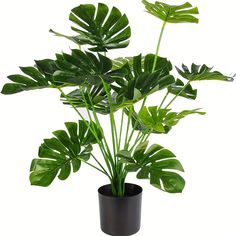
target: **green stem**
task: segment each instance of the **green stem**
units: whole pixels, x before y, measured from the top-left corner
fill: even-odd
[[[101,124],[100,123],[94,107],[92,99],[89,91],[87,87],[87,92],[89,100],[91,104],[94,117],[96,121],[96,124],[97,122],[100,128],[101,126]],[[105,142],[105,145],[107,149],[108,154],[111,156],[111,154],[106,138],[104,134],[105,133],[102,133],[104,142]]]
[[[144,142],[148,139],[152,132],[152,130],[150,131],[149,132],[142,142]]]
[[[163,34],[165,27],[167,22],[165,21],[164,20],[162,27],[159,37],[157,46],[156,51],[156,52],[153,65],[152,72],[156,71],[155,70],[158,57],[158,55],[160,47]]]
[[[164,21],[162,26],[160,34],[158,40],[155,56],[153,65],[152,72],[154,72],[156,67],[159,51],[164,30],[167,22],[165,21]],[[129,138],[127,146],[128,145],[131,140],[136,127],[138,124],[138,118],[135,122],[132,132]],[[143,101],[142,106],[140,110],[144,107],[147,97],[145,97]],[[167,94],[162,102],[162,104],[160,106],[162,106],[168,94]],[[159,110],[160,107],[157,109]]]
[[[177,93],[171,101],[166,105],[165,109],[167,109],[174,101],[185,89],[191,82],[192,81],[188,81],[188,83],[181,89],[179,93]]]
[[[138,116],[135,122],[131,133],[128,140],[128,145],[126,146],[129,146],[130,141],[131,141],[135,130],[138,124]],[[143,108],[147,99],[147,98],[146,96],[143,100],[140,110],[140,112]]]
[[[121,141],[122,135],[123,124],[124,116],[124,109],[122,109],[122,114],[120,128],[119,137],[118,150],[120,150]]]
[[[105,92],[106,92],[107,96],[110,109],[110,121],[111,127],[112,139],[113,147],[114,157],[116,160],[116,154],[117,150],[116,150],[118,147],[118,141],[117,132],[114,116],[114,112],[113,112],[111,96],[109,92],[106,84],[102,78],[101,78]]]
[[[105,149],[103,145],[99,139],[96,133],[91,127],[87,121],[78,110],[71,100],[63,91],[59,86],[58,89],[61,93],[63,97],[64,96],[69,103],[79,116],[85,123],[88,128],[94,136],[95,137],[98,144],[102,153],[103,153],[104,159],[106,155],[105,154]],[[111,173],[112,175],[112,172]]]
[[[127,150],[128,149],[128,145],[127,147],[128,144],[127,142],[128,140],[128,136],[130,124],[131,119],[133,111],[133,107],[131,106],[129,111],[127,125],[125,138],[124,149]]]
[[[103,137],[104,141],[105,139],[105,137],[101,128],[101,126],[98,118],[96,114],[96,112],[92,103],[92,100],[89,92],[87,88],[87,93],[91,104],[94,117],[97,125],[101,130]],[[107,149],[106,151],[104,146],[104,149],[103,156],[105,160],[107,166],[112,177],[112,171],[109,163],[107,159],[108,156],[109,158],[109,149],[107,145]],[[80,86],[80,91],[82,96],[85,103],[86,109],[89,116],[91,122],[93,122],[93,121],[90,114],[89,109],[88,102],[87,104],[86,98],[83,91],[81,87]],[[101,140],[101,142],[103,146],[103,142]],[[109,159],[112,160],[112,158]]]
[[[162,101],[161,102],[161,103],[158,108],[157,112],[158,114],[158,110],[159,111],[166,100],[169,94],[168,90],[164,97]]]
[[[132,146],[129,151],[132,152],[133,149],[137,143],[140,139],[142,135],[142,133],[143,132],[139,131],[135,140]],[[141,136],[140,137],[140,135],[141,135]]]
[[[107,173],[97,167],[86,161],[80,158],[77,158],[84,163],[86,163],[88,165],[101,172],[105,175],[109,177],[110,178],[109,174],[108,176]]]
[[[93,158],[102,169],[107,175],[111,181],[111,176],[109,174],[103,166],[91,152],[91,155]]]

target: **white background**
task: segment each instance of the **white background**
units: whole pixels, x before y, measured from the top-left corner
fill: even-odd
[[[232,236],[236,235],[235,221],[236,213],[235,167],[236,163],[236,122],[236,83],[214,82],[207,81],[194,84],[199,90],[196,102],[180,98],[174,105],[175,110],[202,107],[208,115],[187,117],[167,135],[152,136],[151,141],[165,146],[175,153],[185,168],[186,187],[183,193],[174,195],[164,193],[153,187],[146,181],[136,180],[134,175],[128,176],[128,181],[137,183],[144,187],[142,228],[137,235],[144,236],[154,235],[171,236],[227,235]],[[52,131],[64,128],[64,121],[76,121],[77,117],[73,110],[61,104],[58,92],[53,90],[39,90],[8,96],[0,95],[0,193],[0,235],[5,236],[23,235],[28,236],[54,235],[61,236],[84,236],[103,235],[99,228],[97,188],[108,182],[103,176],[86,166],[82,166],[80,172],[73,174],[64,182],[56,179],[49,188],[31,187],[28,178],[31,159],[37,157],[37,149],[44,138],[50,138]],[[33,59],[54,58],[54,52],[66,51],[75,46],[64,39],[57,38],[47,32],[50,28],[65,33],[71,33],[68,17],[71,8],[88,1],[28,0],[9,0],[0,2],[0,20],[1,38],[0,49],[1,65],[0,69],[1,87],[7,80],[7,75],[19,72],[18,66],[26,66],[33,65]],[[213,0],[193,0],[191,4],[199,6],[200,14],[200,24],[189,24],[167,25],[160,51],[161,55],[167,57],[176,65],[180,66],[183,61],[188,65],[193,62],[201,64],[205,63],[226,74],[236,73],[235,14],[236,4],[234,0],[217,1]],[[146,53],[155,52],[156,40],[160,30],[161,22],[145,12],[140,0],[103,0],[110,5],[115,5],[128,15],[132,29],[132,40],[129,48],[115,51],[108,55],[112,57],[136,55],[141,52]],[[148,104],[158,105],[164,93],[157,93],[148,100]],[[176,0],[167,3],[184,3]],[[108,129],[105,117],[103,124]],[[89,1],[93,4],[99,1]]]

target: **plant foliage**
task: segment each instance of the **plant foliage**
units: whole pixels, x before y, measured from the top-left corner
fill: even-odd
[[[45,187],[50,185],[57,175],[60,180],[64,180],[68,178],[71,172],[71,168],[75,173],[79,170],[81,165],[81,161],[88,161],[92,150],[92,144],[97,143],[96,139],[92,133],[87,127],[84,121],[79,120],[79,124],[73,122],[69,122],[65,123],[67,131],[61,130],[54,131],[53,133],[55,137],[48,139],[44,139],[44,141],[39,148],[39,153],[38,151],[39,158],[33,159],[30,169],[30,180],[32,185],[44,186]],[[100,133],[98,128],[94,122],[89,124]],[[101,139],[101,134],[99,136]]]
[[[128,46],[131,33],[128,17],[115,7],[109,9],[107,5],[100,3],[96,6],[91,4],[82,4],[72,9],[69,18],[74,24],[71,29],[76,32],[76,36],[69,36],[50,30],[58,36],[67,38],[77,44],[77,49],[73,49],[68,53],[57,53],[55,59],[36,60],[33,67],[19,67],[24,74],[15,74],[8,76],[9,82],[3,86],[2,94],[12,94],[24,91],[48,88],[53,88],[58,90],[63,103],[70,106],[79,117],[79,123],[69,122],[65,123],[66,129],[53,132],[54,137],[50,139],[45,139],[39,148],[38,157],[32,161],[30,171],[30,180],[32,185],[43,186],[49,186],[57,176],[61,180],[67,179],[72,171],[77,172],[80,168],[82,162],[104,174],[110,180],[113,195],[117,197],[125,197],[125,180],[128,172],[137,172],[137,179],[148,179],[152,185],[166,192],[173,193],[181,193],[186,183],[179,173],[184,171],[182,166],[173,153],[157,144],[153,144],[148,149],[148,139],[151,134],[166,134],[185,117],[194,114],[205,115],[200,109],[193,109],[176,112],[172,109],[174,101],[180,96],[194,101],[197,96],[197,90],[190,84],[195,81],[212,80],[233,81],[232,77],[224,75],[203,64],[202,66],[194,64],[189,68],[183,64],[182,68],[173,67],[171,62],[166,58],[159,55],[159,51],[164,30],[167,23],[198,23],[198,9],[187,2],[180,5],[171,5],[157,1],[153,3],[142,0],[147,12],[162,20],[163,24],[157,44],[156,54],[139,55],[126,57],[110,58],[105,53],[111,49],[123,48]],[[153,94],[162,90],[166,92],[158,105],[155,98],[150,99],[151,105],[147,106],[146,101]],[[103,115],[102,120],[105,125],[103,130],[100,114],[109,116],[109,126]],[[182,78],[175,78],[172,73],[174,68]],[[93,145],[97,145],[100,151],[94,154]],[[110,137],[106,134],[110,131]]]
[[[213,68],[211,68],[205,65],[205,64],[201,66],[200,65],[192,64],[190,69],[186,66],[183,63],[182,68],[182,70],[177,67],[176,68],[179,74],[184,78],[190,81],[194,81],[211,80],[216,80],[229,81],[233,81],[233,78],[229,76],[226,76],[221,73],[217,71],[212,71]]]
[[[192,5],[188,2],[185,3],[181,5],[170,5],[162,2],[156,1],[155,3],[151,3],[145,0],[143,0],[143,2],[146,8],[147,12],[162,20],[163,21],[170,23],[198,23],[198,19],[193,15],[199,14],[198,9],[197,7],[192,7]]]
[[[125,169],[129,172],[137,172],[137,179],[149,179],[151,184],[156,187],[164,191],[171,193],[177,193],[182,192],[185,185],[184,179],[177,173],[174,171],[179,171],[183,172],[184,170],[180,162],[176,159],[174,154],[170,151],[157,144],[152,145],[147,150],[148,142],[146,141],[137,146],[133,153],[126,151],[120,151],[118,154],[120,161],[126,164]]]
[[[127,16],[121,13],[120,10],[115,7],[112,8],[110,12],[108,6],[102,3],[99,3],[97,9],[94,5],[90,4],[83,4],[79,6],[72,9],[69,19],[76,25],[76,27],[72,26],[72,30],[79,34],[75,36],[66,36],[53,31],[56,35],[65,37],[80,45],[84,45],[87,44],[93,46],[89,48],[90,51],[101,52],[107,51],[107,50],[127,47],[129,43],[129,39],[131,35],[131,30],[129,26],[129,22]]]

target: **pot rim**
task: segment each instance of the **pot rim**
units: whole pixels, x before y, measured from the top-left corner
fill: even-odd
[[[102,196],[103,197],[118,199],[125,199],[135,197],[141,195],[143,191],[143,188],[140,186],[136,184],[130,183],[125,183],[125,185],[129,185],[127,186],[131,185],[138,189],[138,193],[134,194],[134,195],[119,197],[114,196],[110,195],[109,195],[102,193],[102,189],[107,186],[111,186],[111,184],[107,184],[102,186],[98,188],[98,194]]]

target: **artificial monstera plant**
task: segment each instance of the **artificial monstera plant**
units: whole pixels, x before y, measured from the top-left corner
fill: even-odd
[[[206,114],[199,109],[174,111],[172,107],[174,101],[179,97],[183,99],[196,99],[198,91],[191,86],[195,81],[210,80],[232,81],[233,79],[205,65],[192,64],[189,68],[183,64],[181,68],[175,67],[178,77],[173,76],[174,67],[168,59],[159,55],[159,51],[164,30],[167,24],[188,23],[198,23],[198,9],[187,2],[181,5],[170,5],[157,1],[153,3],[142,0],[147,12],[163,22],[155,53],[146,55],[140,54],[130,57],[109,58],[109,50],[128,47],[131,34],[131,30],[127,16],[114,6],[111,10],[106,4],[100,3],[96,6],[89,4],[80,5],[71,10],[69,18],[72,23],[73,36],[67,35],[51,30],[56,36],[63,37],[75,43],[75,47],[68,53],[59,53],[52,59],[36,60],[34,66],[28,67],[20,67],[22,74],[16,74],[8,76],[10,83],[5,84],[2,90],[2,94],[13,94],[25,91],[48,88],[58,89],[62,103],[73,108],[78,116],[78,122],[65,122],[65,129],[54,131],[53,137],[45,139],[39,148],[38,157],[32,160],[30,171],[30,181],[32,185],[43,186],[49,186],[57,177],[61,180],[67,179],[72,172],[78,172],[81,166],[85,164],[107,176],[112,187],[113,196],[122,197],[125,193],[125,180],[128,173],[135,172],[138,179],[147,179],[155,187],[169,193],[181,193],[186,183],[181,175],[184,170],[174,153],[158,144],[149,145],[148,139],[150,135],[167,134],[182,119],[189,115],[196,114],[202,115]],[[162,90],[167,91],[159,105],[153,102],[153,106],[146,106],[146,102],[149,96]],[[101,120],[105,115],[110,117],[110,137],[104,131],[107,127],[102,127]],[[99,146],[100,153],[92,151],[94,146]],[[87,111],[87,117],[84,116],[82,110]],[[63,91],[66,86],[68,92]]]

